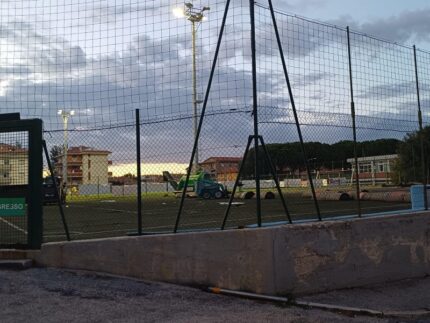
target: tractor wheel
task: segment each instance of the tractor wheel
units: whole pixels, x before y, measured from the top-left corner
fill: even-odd
[[[211,197],[211,196],[210,192],[206,191],[202,194],[203,199],[210,199]]]
[[[214,193],[214,197],[217,199],[221,199],[223,196],[224,195],[223,192],[219,191],[218,191]]]

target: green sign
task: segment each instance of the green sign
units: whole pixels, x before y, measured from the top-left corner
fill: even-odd
[[[25,198],[0,198],[0,216],[25,216],[26,212],[25,205]]]

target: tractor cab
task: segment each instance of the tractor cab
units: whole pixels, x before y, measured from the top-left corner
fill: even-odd
[[[190,175],[187,185],[186,182],[186,176],[182,176],[178,183],[174,183],[176,187],[175,190],[175,195],[179,197],[186,184],[187,190],[187,196],[194,196],[206,199],[210,199],[213,198],[218,199],[228,197],[228,192],[225,186],[213,179],[212,175],[204,171],[200,171],[195,174]],[[163,172],[166,177],[168,176],[168,172]]]

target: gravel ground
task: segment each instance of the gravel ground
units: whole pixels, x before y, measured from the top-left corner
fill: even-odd
[[[303,297],[300,300],[320,302],[327,304],[337,304],[341,303],[343,305],[385,311],[399,311],[426,310],[430,311],[430,277],[426,277],[421,279],[407,279],[400,281],[387,284],[379,284],[366,287],[340,290]],[[430,322],[430,317],[427,321]]]
[[[161,283],[145,282],[122,278],[106,276],[100,276],[86,272],[74,272],[41,268],[34,268],[23,271],[0,271],[0,319],[1,323],[14,322],[292,322],[296,323],[317,322],[415,322],[419,320],[386,319],[364,316],[348,316],[343,314],[313,309],[305,309],[220,295],[211,294],[197,289]],[[414,303],[412,290],[418,291],[421,296],[422,304],[430,304],[430,279],[410,281],[374,289],[354,289],[310,296],[306,300],[331,303],[354,306],[379,305],[389,308],[392,300],[395,307],[410,309],[417,309]],[[404,291],[405,287],[408,291],[407,305],[395,298]],[[382,299],[380,304],[372,303],[372,299]],[[420,322],[430,322],[429,318],[420,320]],[[393,297],[387,297],[390,292]],[[419,302],[418,308],[423,308]]]

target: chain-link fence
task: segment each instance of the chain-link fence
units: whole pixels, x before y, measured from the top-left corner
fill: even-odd
[[[257,213],[260,202],[262,224],[288,221],[287,212],[293,222],[323,219],[335,216],[359,215],[411,209],[410,184],[427,182],[430,102],[430,53],[401,45],[340,27],[274,11],[292,93],[288,89],[270,8],[263,2],[255,5],[255,76],[259,135],[263,137],[285,202],[283,206],[270,166],[261,147],[258,152],[259,168],[255,169],[255,148],[252,142],[247,158],[243,159],[249,136],[255,135],[253,90],[252,45],[249,0],[194,1],[191,6],[180,1],[81,1],[77,3],[23,0],[0,2],[0,104],[3,112],[21,112],[21,118],[41,118],[44,122],[44,135],[64,197],[64,209],[72,240],[131,234],[213,229],[236,227],[252,226],[258,224]],[[58,206],[47,199],[44,211],[44,241],[64,240],[65,236]],[[137,166],[137,124],[140,130],[140,175]],[[261,178],[261,202],[256,197],[256,175]],[[184,179],[191,164],[189,184],[183,201]],[[243,164],[234,200],[228,199]],[[204,106],[205,111],[197,144],[195,140]],[[141,192],[141,207],[137,204],[139,188]],[[228,218],[225,213],[230,201],[231,206]],[[141,115],[136,123],[136,108]],[[11,221],[0,216],[0,221]],[[292,99],[297,113],[295,118]]]
[[[27,245],[28,223],[28,216],[25,204],[27,190],[29,169],[28,161],[29,159],[28,132],[24,131],[13,131],[0,134],[1,141],[0,148],[0,191],[0,211],[3,215],[0,218],[0,245],[12,244],[15,245]]]

